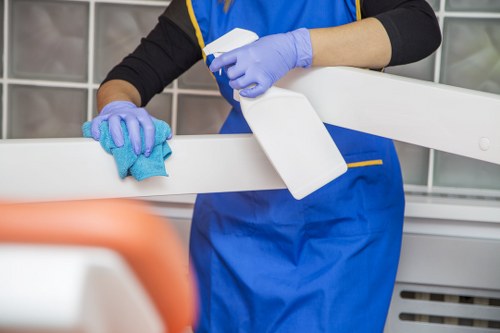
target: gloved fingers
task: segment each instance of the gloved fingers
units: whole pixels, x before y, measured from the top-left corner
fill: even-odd
[[[270,88],[274,82],[272,77],[271,77],[263,71],[250,68],[244,76],[234,81],[229,82],[230,86],[234,88],[240,90],[240,95],[244,97],[249,97],[253,98],[258,96],[262,94]]]
[[[232,51],[223,54],[213,60],[209,68],[212,72],[216,72],[227,66],[231,66],[237,62],[237,52]]]
[[[233,80],[229,81],[229,84],[231,88],[238,90],[246,88],[252,85],[258,84],[258,83],[254,76],[249,75],[245,75]]]
[[[121,126],[121,117],[118,115],[114,115],[109,117],[108,121],[109,131],[111,135],[112,139],[116,146],[117,147],[122,147],[124,144],[124,139]]]
[[[139,114],[137,118],[140,124],[143,129],[145,146],[144,156],[149,157],[153,149],[155,141],[155,128],[152,117],[143,109],[141,109],[145,111]]]
[[[247,97],[254,98],[265,93],[271,86],[273,84],[268,80],[264,80],[259,83],[253,86],[251,86],[242,90],[240,90],[239,94],[244,97]]]
[[[105,120],[103,116],[98,116],[94,118],[91,123],[91,134],[93,138],[97,141],[99,141],[100,137],[100,127],[101,123]]]
[[[142,142],[140,134],[140,125],[139,121],[136,116],[137,115],[128,115],[125,117],[125,121],[127,128],[130,142],[134,151],[136,155],[140,155],[141,154],[142,146]]]
[[[241,66],[237,63],[232,66],[231,66],[226,69],[227,77],[231,80],[235,80],[241,77],[245,74],[246,70],[247,69],[243,67],[245,66]]]

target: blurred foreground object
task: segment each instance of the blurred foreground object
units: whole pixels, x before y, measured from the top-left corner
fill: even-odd
[[[185,262],[186,254],[177,236],[162,219],[153,215],[143,202],[128,200],[89,200],[83,201],[25,204],[5,203],[0,205],[0,332],[6,333],[71,332],[92,333],[103,332],[138,333],[161,332],[180,333],[193,324],[196,316],[196,292],[192,276]]]

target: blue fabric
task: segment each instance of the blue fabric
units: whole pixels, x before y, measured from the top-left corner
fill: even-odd
[[[348,163],[381,160],[383,164],[351,168],[345,174],[300,201],[295,200],[287,190],[260,191],[229,193],[201,194],[197,196],[191,230],[190,247],[193,264],[197,272],[201,302],[200,319],[195,328],[195,332],[241,332],[278,333],[283,332],[382,333],[391,297],[399,259],[404,211],[404,195],[399,162],[391,140],[330,125],[325,125]],[[356,0],[275,0],[233,1],[231,8],[226,14],[223,10],[223,3],[216,0],[192,0],[192,6],[206,45],[236,27],[252,30],[260,36],[299,29],[336,26],[354,21],[356,17]],[[216,75],[217,82],[223,96],[233,107],[220,133],[249,133],[250,129],[242,115],[239,103],[233,100],[227,77]],[[207,66],[214,59],[207,56]]]
[[[124,134],[125,144],[121,147],[116,147],[110,134],[107,121],[102,122],[100,126],[100,142],[105,151],[113,155],[117,166],[119,175],[122,179],[128,176],[132,176],[139,181],[155,176],[168,176],[166,171],[164,162],[171,154],[171,149],[166,141],[172,131],[167,123],[158,119],[154,119],[155,131],[155,144],[150,157],[145,157],[144,154],[136,155],[128,137],[128,131],[124,122],[121,122],[122,132]],[[82,127],[83,136],[91,138],[91,122],[85,122]],[[141,137],[144,146],[144,140],[141,128]]]

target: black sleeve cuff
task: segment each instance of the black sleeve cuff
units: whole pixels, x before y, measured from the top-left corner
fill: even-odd
[[[383,25],[390,39],[392,50],[392,55],[389,66],[406,64],[418,61],[430,55],[438,48],[441,43],[441,33],[437,19],[430,5],[424,0],[364,0],[364,15],[377,18]]]

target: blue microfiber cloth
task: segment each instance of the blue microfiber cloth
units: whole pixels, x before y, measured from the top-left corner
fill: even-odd
[[[116,147],[110,134],[107,121],[103,121],[100,126],[100,142],[105,151],[113,155],[117,166],[120,178],[124,178],[130,175],[139,181],[155,176],[168,176],[165,167],[164,161],[170,156],[172,151],[166,141],[170,137],[171,129],[167,123],[154,118],[153,122],[156,129],[155,134],[155,143],[152,151],[150,157],[145,157],[144,154],[136,155],[130,142],[126,125],[122,120],[121,125],[125,144],[121,147]],[[90,121],[83,124],[82,129],[84,137],[92,137],[91,132],[91,123]],[[141,136],[143,144],[142,150],[144,151],[144,141],[143,132],[141,128]]]

